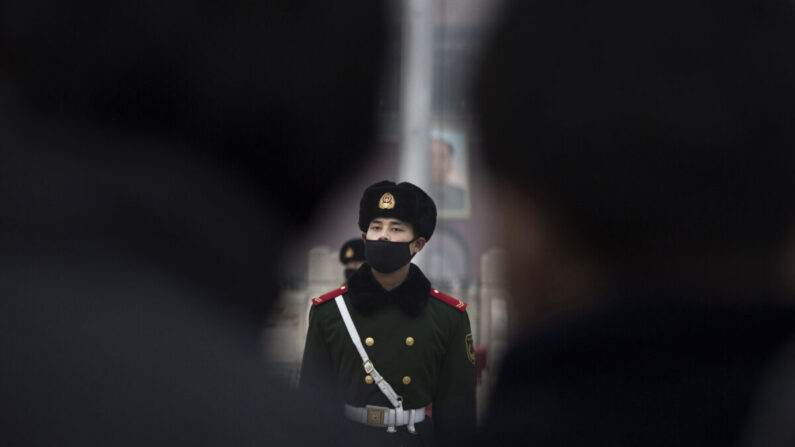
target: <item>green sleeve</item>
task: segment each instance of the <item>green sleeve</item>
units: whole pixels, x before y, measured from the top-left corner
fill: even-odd
[[[439,445],[455,444],[468,438],[474,434],[476,421],[476,404],[475,400],[477,371],[471,330],[468,315],[464,311],[455,325],[446,350],[439,376],[437,392],[433,402],[433,418],[436,435]]]
[[[306,391],[327,393],[335,388],[335,373],[329,348],[325,337],[319,308],[313,306],[310,311],[308,328],[299,381],[299,388]]]

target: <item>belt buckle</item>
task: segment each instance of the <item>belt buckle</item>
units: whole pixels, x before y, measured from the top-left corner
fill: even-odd
[[[376,406],[366,405],[367,415],[367,421],[366,425],[376,427],[386,427],[386,423],[387,413],[389,410],[389,408]]]

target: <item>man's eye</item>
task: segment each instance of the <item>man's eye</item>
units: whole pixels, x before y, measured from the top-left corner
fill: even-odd
[[[371,226],[370,229],[373,230],[378,230],[381,228],[378,226]]]
[[[392,230],[394,231],[401,232],[404,230],[400,228],[393,228]]]

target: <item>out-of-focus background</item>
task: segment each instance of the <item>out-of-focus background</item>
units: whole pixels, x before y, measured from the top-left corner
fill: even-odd
[[[393,0],[389,2],[387,67],[378,103],[379,130],[370,163],[361,168],[326,173],[328,184],[336,188],[334,193],[317,206],[318,211],[304,234],[290,241],[280,265],[281,298],[277,309],[265,324],[263,335],[264,349],[292,384],[298,383],[310,299],[337,287],[344,281],[343,267],[339,261],[339,250],[345,241],[362,236],[357,224],[359,201],[365,188],[379,180],[410,181],[431,194],[439,211],[437,226],[431,241],[414,260],[436,288],[467,302],[479,361],[478,401],[480,413],[506,342],[507,314],[507,284],[503,274],[504,254],[496,242],[501,227],[490,209],[489,181],[481,162],[484,146],[475,131],[472,106],[468,94],[472,69],[499,13],[502,2],[493,0]]]

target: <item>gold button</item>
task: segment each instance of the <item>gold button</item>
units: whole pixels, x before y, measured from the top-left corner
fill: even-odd
[[[433,289],[434,294],[435,293],[439,293],[439,290],[437,289]]]
[[[406,345],[408,346],[412,346],[414,344],[414,340],[413,337],[407,337],[405,341]]]
[[[365,340],[365,344],[368,346],[372,346],[374,343],[374,339],[371,337],[367,337]]]
[[[342,285],[341,290],[345,290],[347,287],[348,286],[343,286]]]
[[[407,385],[411,383],[411,378],[408,376],[406,376],[402,378],[403,384]]]
[[[364,379],[367,384],[371,384],[375,381],[374,380],[370,375],[366,375],[365,379]]]

